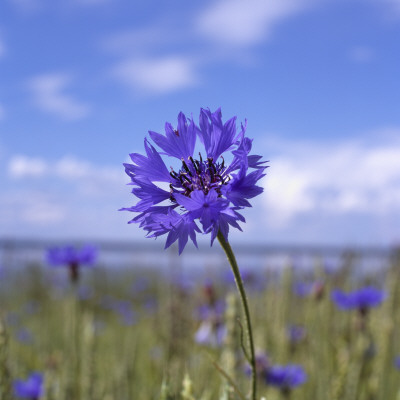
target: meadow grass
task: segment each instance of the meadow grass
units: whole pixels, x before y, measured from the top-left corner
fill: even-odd
[[[0,366],[0,400],[14,399],[13,380],[26,378],[33,370],[44,373],[45,390],[42,398],[48,400],[132,400],[173,399],[192,400],[237,399],[248,394],[250,381],[241,347],[242,316],[234,286],[221,279],[200,279],[188,285],[153,270],[139,269],[114,271],[103,266],[85,271],[82,281],[75,285],[69,284],[66,272],[34,265],[17,271],[6,270],[1,279]],[[400,372],[394,365],[395,358],[400,352],[399,322],[400,290],[400,265],[394,257],[385,269],[359,277],[353,264],[343,262],[335,272],[328,272],[317,262],[312,273],[303,274],[289,265],[281,271],[262,270],[254,272],[253,280],[248,279],[245,284],[251,308],[256,349],[265,352],[272,365],[297,364],[303,366],[307,376],[307,382],[289,392],[280,391],[259,379],[259,396],[271,400],[289,398],[299,400],[395,400],[399,398]],[[348,290],[368,284],[385,289],[386,299],[382,304],[363,315],[356,310],[348,311],[339,310],[329,296],[333,287]],[[216,299],[225,303],[223,317],[226,330],[222,345],[209,346],[195,342],[195,336],[200,324],[198,307],[210,301],[210,286]],[[302,327],[303,333],[296,342],[288,337],[288,327],[292,325]],[[299,295],[293,288],[299,283],[307,285],[308,289]]]

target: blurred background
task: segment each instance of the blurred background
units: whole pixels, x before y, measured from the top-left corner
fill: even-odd
[[[400,2],[396,0],[247,0],[180,1],[76,0],[1,0],[0,8],[0,239],[108,241],[145,244],[144,231],[126,222],[134,215],[117,209],[135,204],[122,164],[128,160],[129,153],[143,151],[143,141],[149,129],[163,133],[165,120],[175,124],[179,110],[197,120],[200,107],[221,108],[225,120],[237,114],[239,122],[248,120],[248,136],[254,139],[254,151],[270,161],[267,176],[262,181],[265,191],[245,213],[244,233],[232,232],[231,243],[269,245],[317,245],[387,247],[396,245],[400,237],[400,82],[399,78]],[[164,239],[154,242],[159,251],[164,247]],[[209,237],[200,246],[207,250]]]

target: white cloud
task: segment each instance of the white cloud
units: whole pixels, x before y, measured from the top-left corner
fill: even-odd
[[[294,142],[291,147],[286,144],[285,150],[275,157],[271,158],[270,168],[264,183],[266,189],[265,202],[268,218],[276,226],[286,226],[295,216],[313,214],[334,216],[339,215],[361,214],[374,215],[389,215],[393,212],[400,212],[400,144],[397,140],[395,143],[371,146],[364,143],[343,143],[339,145],[329,147],[317,144],[309,145]]]
[[[8,165],[8,177],[15,179],[52,177],[79,182],[80,180],[93,181],[112,182],[120,184],[124,179],[123,169],[109,166],[97,166],[85,160],[79,160],[73,157],[67,156],[60,159],[54,162],[50,162],[41,158],[31,157],[23,155],[17,155],[10,158]]]
[[[37,107],[44,111],[52,113],[68,120],[77,120],[86,117],[90,111],[90,107],[86,104],[83,103],[64,93],[65,90],[72,80],[68,75],[56,73],[52,74],[48,74],[35,77],[28,83],[33,96],[33,100]]]
[[[272,30],[276,24],[289,17],[307,8],[314,1],[310,0],[250,0],[246,1],[240,0],[220,0],[211,3],[210,7],[200,14],[196,23],[196,28],[199,33],[215,42],[220,42],[224,44],[236,46],[245,46],[254,44],[264,40],[270,35]]]
[[[29,158],[22,155],[17,155],[12,158],[9,162],[8,167],[8,173],[10,177],[15,178],[35,177],[39,177],[43,176],[46,172],[48,167],[44,160],[37,158]]]
[[[42,237],[83,237],[87,236],[109,238],[113,236],[119,237],[123,235],[130,237],[137,235],[143,236],[141,231],[132,229],[127,223],[132,216],[127,213],[118,212],[119,208],[130,205],[132,200],[129,194],[130,188],[126,185],[129,180],[121,165],[97,165],[88,161],[71,157],[65,157],[55,160],[20,155],[10,158],[6,169],[5,184],[0,192],[0,235],[25,237],[29,236]]]
[[[60,222],[65,220],[65,210],[63,206],[46,201],[40,201],[42,202],[30,203],[27,207],[22,209],[21,219],[24,221],[35,224],[44,224]]]
[[[195,71],[195,63],[188,58],[177,56],[171,56],[163,58],[145,58],[131,59],[120,63],[113,69],[113,74],[123,82],[139,92],[158,94],[163,94],[190,87],[195,86],[199,80]]]
[[[65,220],[66,214],[66,210],[65,206],[56,201],[53,195],[35,190],[23,189],[16,191],[10,191],[0,196],[0,219],[5,226],[15,224],[22,226],[27,223],[34,225],[49,225],[60,222]],[[24,230],[27,230],[25,225]]]
[[[99,165],[69,156],[57,160],[53,160],[23,155],[16,155],[8,160],[6,167],[5,184],[0,194],[0,235],[40,235],[44,236],[55,235],[62,237],[66,235],[110,236],[113,228],[113,234],[123,231],[132,234],[126,223],[130,216],[118,212],[119,208],[130,204],[131,200],[129,196],[130,189],[126,185],[129,181],[122,166],[104,165]]]

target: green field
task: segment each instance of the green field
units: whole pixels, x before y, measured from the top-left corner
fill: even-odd
[[[32,371],[44,373],[45,392],[41,399],[53,400],[141,400],[160,399],[207,400],[240,398],[231,382],[244,394],[249,392],[250,378],[245,372],[246,366],[240,344],[241,310],[235,287],[220,278],[221,274],[193,279],[186,272],[185,279],[170,279],[167,273],[143,269],[113,271],[112,266],[100,266],[85,270],[81,281],[76,285],[69,284],[67,271],[36,265],[10,272],[5,265],[0,278],[1,321],[0,334],[0,400],[14,399],[13,380],[26,378]],[[246,281],[254,328],[256,348],[268,354],[271,364],[285,365],[291,363],[303,366],[307,376],[306,383],[288,392],[269,386],[260,378],[258,385],[258,397],[270,400],[289,398],[299,400],[393,400],[400,398],[400,371],[394,365],[395,357],[400,354],[400,265],[394,257],[384,269],[361,275],[356,272],[357,264],[344,260],[335,272],[326,272],[319,261],[315,260],[311,273],[302,274],[289,265],[278,271],[259,268],[255,271],[256,279]],[[210,289],[211,285],[219,304],[226,304],[222,316],[227,331],[222,345],[214,346],[196,343],[195,336],[200,324],[198,308],[210,301]],[[331,289],[351,290],[364,285],[372,285],[385,290],[387,296],[384,302],[364,315],[356,310],[348,311],[339,310],[331,299]],[[290,325],[303,326],[305,334],[297,343],[292,342],[286,333]],[[299,282],[308,284],[308,290],[300,296],[293,288]],[[226,263],[218,268],[228,271],[230,266]]]

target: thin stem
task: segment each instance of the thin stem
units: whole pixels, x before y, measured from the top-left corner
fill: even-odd
[[[246,294],[243,283],[238,266],[236,260],[235,256],[229,243],[225,239],[221,231],[218,231],[217,237],[221,246],[226,254],[232,269],[237,287],[239,292],[245,316],[246,327],[249,343],[250,351],[251,377],[252,381],[251,392],[250,400],[256,400],[256,391],[257,387],[256,372],[256,363],[254,345],[253,336],[248,303]]]
[[[240,328],[240,337],[241,347],[245,356],[245,357],[249,363],[251,363],[251,359],[249,355],[248,354],[247,350],[244,343],[244,339],[243,326],[239,318],[237,318],[237,322]]]

